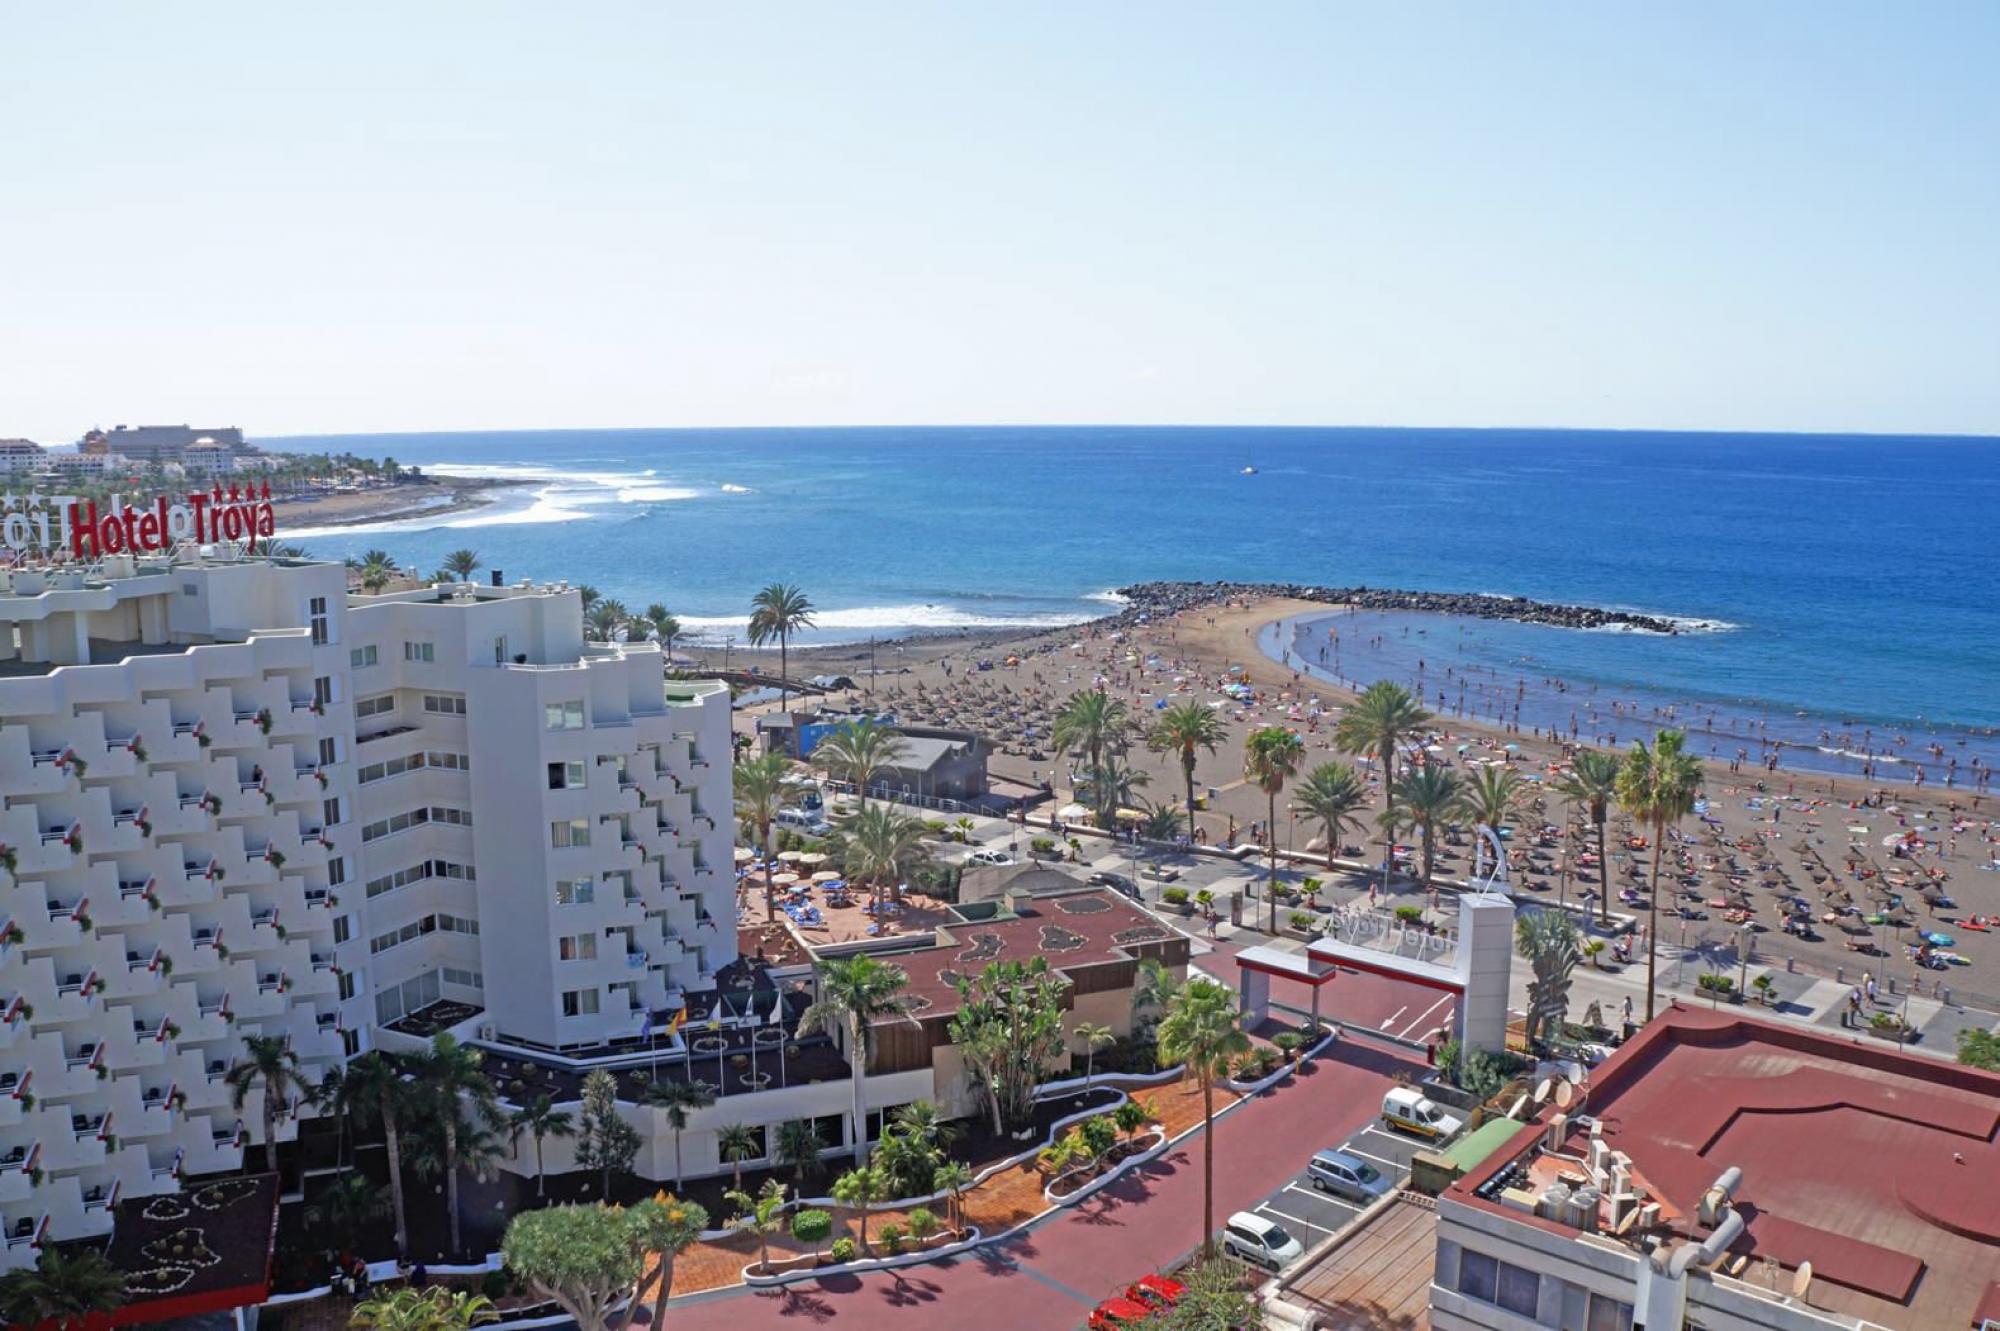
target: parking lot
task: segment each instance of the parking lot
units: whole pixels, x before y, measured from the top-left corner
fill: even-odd
[[[1308,1251],[1353,1220],[1364,1209],[1362,1205],[1317,1189],[1300,1161],[1301,1169],[1278,1190],[1250,1210],[1284,1227]],[[1428,1144],[1390,1129],[1373,1119],[1369,1125],[1341,1142],[1329,1142],[1315,1149],[1338,1148],[1365,1160],[1400,1185],[1407,1179],[1411,1157]]]

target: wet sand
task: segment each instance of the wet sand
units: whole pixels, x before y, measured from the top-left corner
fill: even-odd
[[[501,497],[507,489],[530,483],[522,480],[473,477],[426,478],[421,481],[344,492],[310,491],[274,498],[279,537],[282,541],[286,527],[351,527],[376,522],[455,513],[486,506]]]

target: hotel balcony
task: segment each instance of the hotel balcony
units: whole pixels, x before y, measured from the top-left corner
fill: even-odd
[[[34,1188],[32,1173],[40,1167],[42,1151],[40,1142],[30,1145],[16,1144],[0,1155],[0,1203],[12,1204],[27,1200]],[[13,1246],[18,1224],[8,1231],[9,1246]]]

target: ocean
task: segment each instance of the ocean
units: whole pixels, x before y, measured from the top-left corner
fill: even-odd
[[[307,516],[282,516],[280,536],[334,558],[379,545],[407,565],[433,569],[449,550],[468,545],[508,577],[569,578],[638,607],[659,600],[713,641],[742,630],[751,593],[771,580],[798,583],[821,609],[814,641],[848,641],[924,630],[1075,623],[1107,611],[1113,587],[1151,579],[1265,580],[1493,593],[1638,610],[1682,618],[1692,631],[1677,636],[1489,625],[1454,646],[1459,661],[1498,680],[1558,678],[1601,694],[1748,716],[1789,716],[1813,729],[2000,730],[2000,570],[1992,540],[2000,515],[2000,441],[1983,439],[1566,431],[1093,427],[574,431],[333,436],[266,441],[278,449],[346,449],[446,473],[526,476],[536,482],[492,509],[343,530],[313,530]],[[1414,662],[1389,652],[1381,669],[1409,672]]]

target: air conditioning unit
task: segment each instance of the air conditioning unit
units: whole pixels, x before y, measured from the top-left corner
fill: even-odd
[[[496,1039],[496,1031],[494,1026],[490,1023],[482,1024],[477,1028],[478,1038],[484,1041],[492,1041]]]

